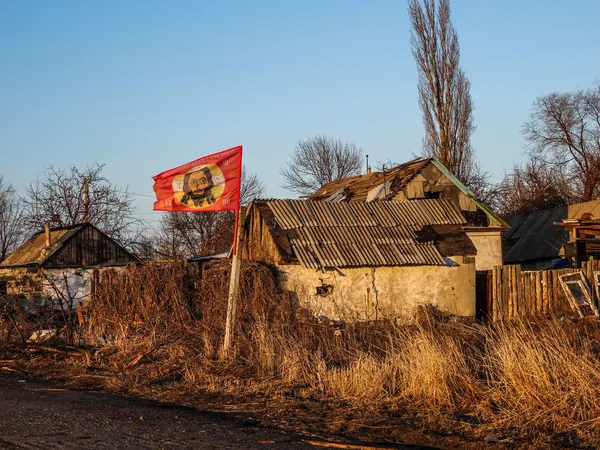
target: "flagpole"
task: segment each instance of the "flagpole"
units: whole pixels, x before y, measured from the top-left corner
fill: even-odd
[[[234,234],[234,239],[232,255],[232,263],[230,279],[230,286],[229,291],[223,350],[222,354],[223,358],[229,356],[230,351],[233,339],[233,329],[235,321],[236,311],[236,303],[239,290],[239,286],[241,259],[241,249],[245,216],[245,207],[239,207],[236,213],[236,224]]]
[[[229,357],[233,339],[236,310],[236,304],[239,290],[239,286],[242,246],[242,239],[245,220],[246,208],[241,206],[241,189],[242,167],[242,149],[240,145],[240,162],[238,170],[238,207],[236,211],[236,216],[234,232],[234,237],[232,253],[232,261],[226,321],[225,332],[222,356],[224,358]]]

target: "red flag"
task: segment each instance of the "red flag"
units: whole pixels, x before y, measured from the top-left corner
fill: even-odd
[[[175,168],[163,172],[153,177],[155,182],[154,187],[157,199],[154,205],[154,210],[200,212],[231,210],[239,210],[242,160],[242,145],[220,152],[209,155]]]

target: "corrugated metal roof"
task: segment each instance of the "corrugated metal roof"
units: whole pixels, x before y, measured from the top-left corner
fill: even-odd
[[[303,200],[269,200],[265,202],[272,212],[277,223],[283,230],[295,230],[291,243],[295,255],[304,268],[369,266],[434,265],[445,265],[444,259],[432,242],[418,242],[416,233],[425,226],[434,225],[461,225],[466,223],[465,219],[449,200],[425,199],[400,202],[350,203],[315,202]]]
[[[66,240],[86,224],[77,225],[52,229],[50,232],[51,240],[51,246],[45,250],[46,239],[45,232],[41,232],[35,235],[6,258],[0,265],[0,267],[34,265],[38,265],[42,263],[55,252],[59,249]]]
[[[580,219],[586,214],[590,214],[594,218],[600,218],[600,201],[596,200],[551,209],[534,211],[534,212],[518,214],[509,218],[507,221],[511,229],[503,233],[505,253],[504,261],[508,263],[517,263],[540,259],[547,259],[558,258],[562,246],[569,241],[568,231],[563,227],[554,225],[555,222],[560,222],[566,219]]]
[[[510,217],[507,221],[511,228],[503,234],[505,251],[504,262],[509,263],[517,263],[540,259],[547,259],[558,258],[561,247],[568,241],[568,234],[564,227],[552,225],[556,222],[560,222],[568,216],[568,206],[520,214]]]

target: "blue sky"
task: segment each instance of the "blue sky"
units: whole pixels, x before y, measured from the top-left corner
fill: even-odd
[[[0,174],[21,191],[47,166],[66,167],[105,163],[105,175],[114,183],[135,192],[143,218],[158,218],[152,211],[152,175],[204,155],[242,144],[246,167],[264,180],[269,197],[289,197],[279,173],[299,140],[322,134],[355,143],[374,161],[404,161],[420,151],[423,127],[417,100],[416,70],[409,43],[410,31],[406,2],[381,0],[176,1],[56,1],[0,0]],[[600,1],[452,0],[452,19],[460,38],[462,66],[471,83],[477,129],[472,139],[478,159],[496,181],[516,162],[521,161],[525,143],[519,131],[536,97],[552,92],[590,88],[600,77],[597,30]]]

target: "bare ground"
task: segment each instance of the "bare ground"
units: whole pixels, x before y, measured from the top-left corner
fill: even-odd
[[[358,448],[421,449],[461,448],[468,449],[532,447],[534,443],[515,442],[500,435],[500,442],[491,444],[484,441],[485,436],[473,438],[456,432],[470,418],[458,416],[455,430],[450,422],[445,433],[438,424],[429,430],[417,419],[398,410],[393,414],[383,414],[374,408],[360,408],[343,403],[297,397],[292,392],[276,397],[261,394],[238,396],[227,393],[210,392],[199,389],[193,391],[175,382],[141,388],[134,391],[116,389],[118,394],[106,392],[107,388],[115,391],[114,375],[105,373],[75,374],[72,366],[51,355],[0,361],[0,449],[27,448],[187,448],[232,449]],[[54,381],[41,380],[48,377]],[[338,444],[347,446],[330,447]]]

